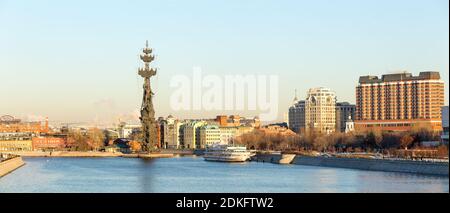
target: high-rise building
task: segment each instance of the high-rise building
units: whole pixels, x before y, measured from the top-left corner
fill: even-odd
[[[446,144],[448,144],[449,140],[449,106],[446,106],[442,107],[442,124],[443,130],[441,134],[441,141]]]
[[[330,133],[335,131],[336,125],[336,97],[334,92],[327,88],[320,87],[316,88],[309,89],[305,103],[305,125],[306,131],[312,130],[316,132],[323,133]]]
[[[303,100],[299,101],[295,101],[295,103],[289,108],[288,119],[288,128],[297,133],[303,133],[305,129],[305,102],[306,101]],[[295,100],[297,100],[296,97]]]
[[[355,128],[360,131],[375,130],[402,131],[407,131],[416,126],[425,127],[438,131],[442,129],[441,122],[441,108],[444,104],[444,83],[440,78],[439,72],[421,72],[417,77],[405,72],[403,73],[383,75],[380,80],[377,76],[361,76],[359,79],[359,84],[356,88],[356,111]]]
[[[336,131],[343,132],[347,131],[346,130],[346,123],[349,119],[349,117],[352,119],[356,118],[355,117],[356,105],[348,103],[349,102],[339,102],[337,103],[336,104]]]

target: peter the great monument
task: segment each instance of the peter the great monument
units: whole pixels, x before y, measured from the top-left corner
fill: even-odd
[[[144,78],[143,93],[143,101],[142,101],[140,121],[141,121],[143,134],[142,151],[146,152],[150,152],[156,147],[157,143],[157,128],[155,118],[155,112],[153,106],[152,98],[154,94],[151,89],[150,78],[156,74],[157,70],[156,68],[150,68],[150,63],[156,58],[152,54],[152,49],[148,47],[148,40],[146,46],[143,50],[143,54],[140,55],[140,59],[144,62],[144,67],[138,69],[138,74]]]

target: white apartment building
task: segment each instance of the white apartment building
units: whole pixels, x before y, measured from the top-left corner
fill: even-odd
[[[336,96],[334,92],[327,88],[321,87],[309,89],[305,103],[305,125],[306,131],[313,130],[322,133],[330,133],[335,131],[336,123]]]
[[[200,148],[199,130],[199,126],[200,127],[207,125],[207,121],[191,121],[187,123],[186,123],[183,128],[183,136],[184,148],[189,149],[193,149]]]
[[[221,133],[219,127],[216,125],[207,125],[200,127],[199,130],[200,148],[205,148],[214,144],[219,143],[220,143],[221,137]]]
[[[230,144],[228,143],[232,142],[233,138],[236,136],[238,128],[236,127],[221,127],[219,128],[220,132],[220,144]]]
[[[239,136],[246,133],[250,132],[254,130],[254,127],[250,126],[241,126],[233,127],[221,126],[220,128],[219,126],[220,132],[220,143],[223,144],[232,144],[234,139]]]
[[[124,122],[120,122],[120,123],[118,127],[118,133],[119,138],[129,138],[129,137],[133,131],[137,131],[137,130],[141,129],[142,125],[140,124],[128,124]]]

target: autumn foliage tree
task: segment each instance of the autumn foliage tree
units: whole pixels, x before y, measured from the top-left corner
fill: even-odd
[[[442,145],[438,147],[437,152],[438,157],[442,158],[447,157],[448,159],[449,154],[449,150],[447,145]]]
[[[252,149],[265,150],[294,151],[306,151],[347,152],[381,152],[389,155],[391,154],[400,153],[398,149],[404,149],[412,147],[421,147],[420,142],[429,140],[436,141],[438,137],[436,132],[426,128],[420,127],[407,132],[370,131],[366,132],[358,132],[344,133],[336,132],[329,134],[323,134],[313,131],[307,131],[301,134],[291,135],[288,136],[280,134],[267,134],[263,131],[256,130],[242,135],[235,139],[235,143],[243,144]],[[439,156],[442,156],[449,152],[442,147],[439,147]]]
[[[141,143],[137,141],[131,141],[127,144],[129,145],[131,150],[133,151],[131,152],[138,152],[140,151],[142,147],[141,148]]]
[[[283,150],[298,149],[299,137],[298,135],[293,135],[273,134],[269,134],[259,130],[254,130],[254,131],[247,133],[235,138],[234,142],[238,144],[247,145],[245,146],[251,149],[268,150]]]
[[[405,135],[401,137],[400,141],[401,147],[405,149],[406,150],[411,144],[414,140],[414,138],[409,135]]]

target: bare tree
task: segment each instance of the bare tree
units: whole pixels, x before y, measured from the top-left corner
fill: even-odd
[[[68,139],[67,137],[68,144],[67,144],[71,150],[78,151],[85,151],[89,150],[89,146],[86,135],[79,130],[69,130],[68,133]]]
[[[101,148],[104,147],[105,137],[106,139],[104,132],[97,128],[91,128],[90,130],[89,128],[87,135],[90,146],[93,150],[97,151]]]

